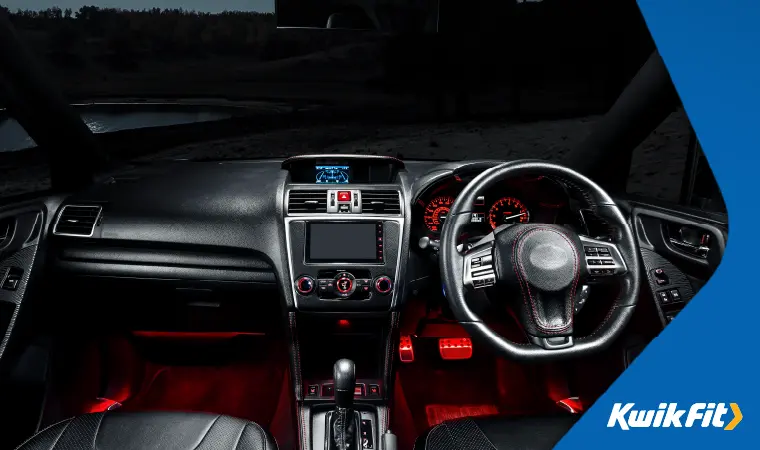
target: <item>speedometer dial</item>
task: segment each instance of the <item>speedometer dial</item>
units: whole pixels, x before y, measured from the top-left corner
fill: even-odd
[[[430,231],[436,233],[440,232],[442,226],[450,210],[450,208],[454,201],[453,197],[447,196],[439,196],[430,201],[425,208],[424,213],[424,223]]]
[[[515,223],[528,223],[530,218],[529,211],[521,201],[512,197],[505,197],[496,201],[490,208],[488,215],[490,225],[494,229],[501,225]]]

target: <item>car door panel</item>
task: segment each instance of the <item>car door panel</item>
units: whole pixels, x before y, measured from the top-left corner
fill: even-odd
[[[697,211],[685,211],[644,204],[634,204],[631,213],[632,222],[640,245],[642,258],[651,294],[659,312],[663,326],[670,322],[688,303],[714,273],[721,261],[727,242],[727,221],[718,220],[714,213],[701,214]]]
[[[6,354],[24,302],[28,295],[31,282],[43,263],[43,258],[39,257],[44,234],[49,221],[48,206],[43,202],[28,202],[0,207],[0,366],[7,362]]]

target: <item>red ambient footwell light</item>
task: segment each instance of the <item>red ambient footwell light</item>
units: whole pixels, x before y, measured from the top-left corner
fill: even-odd
[[[442,359],[447,360],[463,360],[471,358],[473,352],[472,343],[470,338],[441,338],[439,341],[439,352]]]
[[[399,357],[402,362],[406,363],[410,363],[414,361],[414,354],[411,337],[409,336],[401,336],[399,346]]]

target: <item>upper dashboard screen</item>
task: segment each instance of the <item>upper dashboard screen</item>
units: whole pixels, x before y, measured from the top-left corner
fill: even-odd
[[[290,172],[290,178],[292,182],[297,183],[326,185],[347,184],[376,184],[391,183],[395,181],[398,171],[405,166],[401,161],[395,158],[375,156],[366,156],[348,155],[344,156],[330,155],[316,155],[314,156],[302,156],[290,158],[284,161],[282,167]]]
[[[315,168],[316,175],[315,176],[315,183],[320,184],[347,184],[351,182],[350,171],[350,167],[347,165],[316,165]]]

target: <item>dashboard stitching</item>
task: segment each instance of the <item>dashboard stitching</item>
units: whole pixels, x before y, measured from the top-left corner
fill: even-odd
[[[571,327],[573,322],[571,313],[574,306],[575,293],[579,279],[579,258],[571,241],[562,233],[557,230],[546,227],[539,227],[522,232],[515,238],[512,244],[513,250],[513,267],[519,282],[524,302],[527,308],[527,302],[525,298],[525,292],[523,289],[523,276],[525,283],[525,287],[531,302],[531,308],[533,312],[533,320],[537,327],[548,334],[556,334],[564,331]],[[567,313],[570,318],[567,324],[556,327],[550,327],[539,323],[537,310],[524,269],[517,255],[521,254],[525,241],[526,240],[522,240],[519,247],[515,250],[516,242],[523,236],[528,237],[529,235],[539,231],[546,231],[553,232],[559,235],[569,244],[573,250],[574,258],[574,268],[575,276],[571,293],[571,301]],[[518,274],[518,265],[520,270]]]
[[[299,405],[300,396],[302,385],[301,386],[300,366],[300,353],[298,345],[295,322],[295,313],[290,312],[289,315],[289,323],[291,334],[294,356],[295,365],[294,366],[295,372],[296,408],[297,420],[299,423],[301,447],[306,450],[306,437],[303,414]]]
[[[385,389],[387,393],[393,392],[389,387],[393,384],[394,380],[393,375],[393,364],[395,357],[394,332],[398,325],[400,314],[394,311],[391,316],[391,329],[388,338],[388,348],[389,353],[386,358],[388,364],[387,369],[387,379]],[[386,408],[384,416],[385,420],[384,427],[389,427],[390,421],[390,408]],[[388,400],[389,404],[392,400],[389,396]],[[382,432],[388,429],[386,428],[380,431]]]

